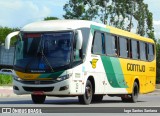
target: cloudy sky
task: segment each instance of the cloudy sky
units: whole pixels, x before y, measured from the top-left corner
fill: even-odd
[[[64,11],[63,10],[63,5],[69,0],[0,0],[0,26],[17,27],[22,27],[26,24],[32,22],[41,20],[45,17],[50,16],[55,16],[61,18],[63,18]],[[160,0],[145,0],[143,1],[149,5],[149,9],[153,14],[153,20],[155,31],[156,38],[160,38]]]

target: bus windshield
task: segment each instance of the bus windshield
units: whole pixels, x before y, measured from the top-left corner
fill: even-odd
[[[45,72],[49,70],[50,71],[54,71],[54,69],[62,67],[67,65],[70,63],[71,49],[71,42],[73,34],[73,32],[56,32],[52,33],[21,33],[18,40],[16,45],[15,58],[14,67],[17,68],[18,68],[31,71],[32,72]]]

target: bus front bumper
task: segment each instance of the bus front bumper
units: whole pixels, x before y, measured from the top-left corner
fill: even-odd
[[[40,81],[29,81],[31,82],[29,83],[33,82],[31,83],[33,84],[23,83],[25,82],[18,81],[14,79],[13,82],[13,89],[14,93],[18,95],[29,94],[37,94],[52,95],[70,95],[70,83],[69,81],[71,80],[67,79],[56,83],[50,84],[40,84]],[[34,82],[34,85],[33,83]]]

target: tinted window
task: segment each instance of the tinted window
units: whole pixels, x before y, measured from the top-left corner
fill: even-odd
[[[145,48],[146,56],[146,60],[148,60],[149,47],[147,43],[145,43]]]
[[[154,45],[150,44],[149,45],[149,49],[148,53],[149,51],[148,56],[148,60],[150,61],[154,60]]]
[[[119,41],[120,45],[120,56],[126,58],[128,57],[128,52],[127,47],[128,49],[127,43],[127,39],[120,37]]]
[[[142,60],[146,60],[146,44],[144,42],[140,42],[140,59]]]
[[[104,46],[104,37],[105,39],[104,33],[99,32],[95,32],[94,38],[93,49],[92,50],[94,54],[104,54],[105,53]]]
[[[118,51],[118,48],[117,50],[118,47],[117,48],[118,45],[118,38],[117,37],[112,35],[106,34],[106,46],[105,47],[107,55],[109,55],[113,56],[117,55]]]
[[[131,40],[131,45],[132,51],[131,49],[132,58],[134,59],[138,59],[139,57],[139,46],[137,41],[133,40]]]
[[[132,48],[131,43],[131,39],[128,39],[127,44],[128,56],[129,58],[133,58],[132,57],[131,51],[132,50],[131,46]]]
[[[107,55],[113,55],[114,51],[115,43],[114,44],[113,36],[112,36],[108,34],[106,36],[106,48],[105,46]]]
[[[114,37],[115,43],[115,55],[118,56],[119,56],[119,40],[118,36],[116,36]]]

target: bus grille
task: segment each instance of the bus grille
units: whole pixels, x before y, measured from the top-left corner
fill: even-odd
[[[29,92],[40,91],[49,92],[53,91],[54,87],[23,87],[24,90]]]
[[[35,85],[40,84],[53,84],[57,82],[58,81],[54,81],[50,80],[48,81],[21,81],[21,83],[26,84],[37,84]]]

